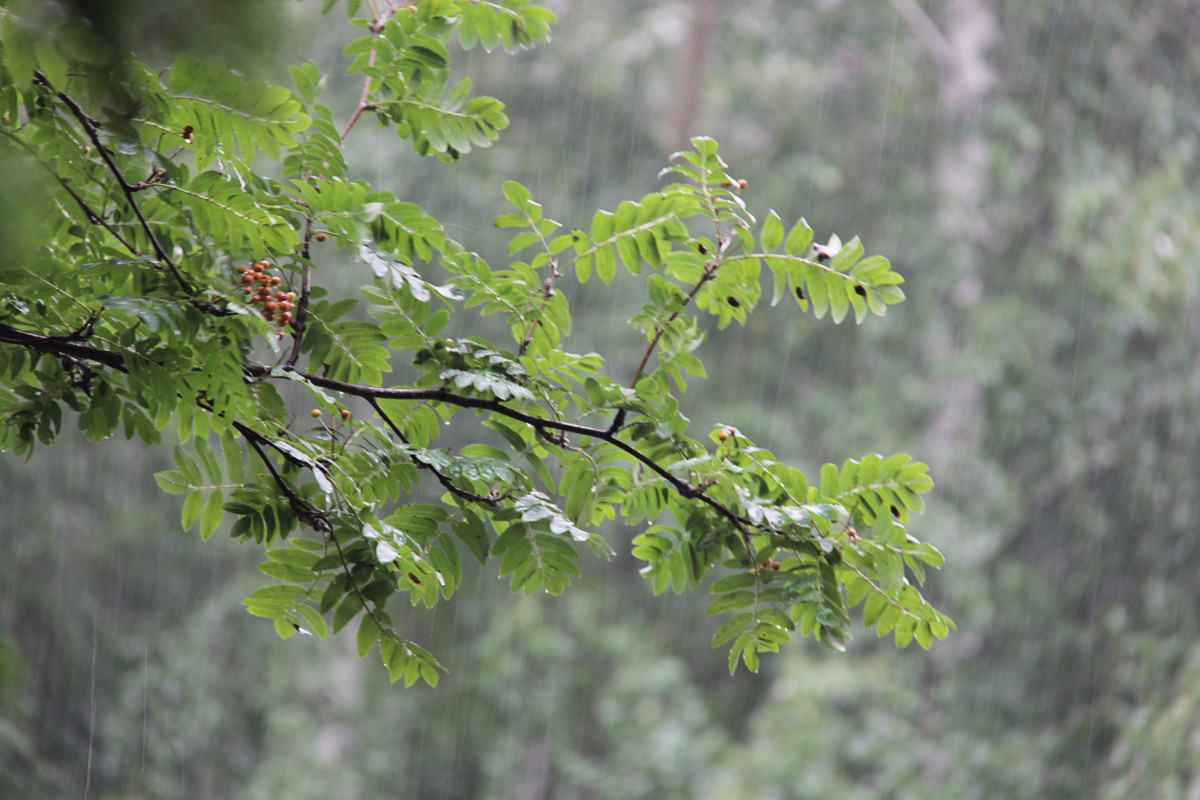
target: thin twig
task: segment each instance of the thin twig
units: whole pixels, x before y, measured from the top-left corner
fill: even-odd
[[[374,66],[376,52],[373,46],[368,57],[368,74],[364,76],[362,89],[357,107],[338,136],[343,143],[350,131],[364,111],[374,109],[374,104],[368,102],[371,78],[369,68]]]
[[[415,456],[410,454],[409,457],[413,464],[420,469],[426,469],[432,472],[443,487],[456,496],[466,501],[494,506],[498,505],[502,498],[475,494],[454,485],[451,479],[434,466],[420,461]],[[399,440],[406,445],[411,445],[411,442],[380,406],[374,397],[367,397],[367,401],[388,426]]]
[[[0,132],[7,136],[30,155],[34,157],[37,164],[51,174],[54,178],[77,204],[83,212],[90,224],[99,224],[127,249],[134,257],[143,255],[133,245],[126,241],[118,231],[108,223],[104,216],[94,211],[89,205],[70,185],[68,179],[59,175],[50,165],[38,158],[35,150],[28,144],[7,131],[0,130]]]
[[[714,259],[706,265],[704,273],[686,297],[681,307],[671,314],[663,324],[656,326],[654,335],[646,350],[629,387],[634,388],[641,377],[650,357],[670,324],[674,322],[693,299],[704,284],[713,279],[720,264],[718,260]]]
[[[233,426],[254,450],[273,477],[276,484],[287,499],[297,518],[318,532],[329,535],[332,531],[332,526],[327,517],[296,494],[278,472],[273,462],[262,448],[263,444],[274,448],[274,444],[269,438],[240,422],[234,421]],[[288,458],[288,454],[282,453],[283,457]]]
[[[187,295],[194,296],[196,291],[184,277],[165,250],[144,215],[134,196],[134,187],[130,185],[100,139],[98,133],[101,123],[87,114],[71,97],[61,91],[55,91],[43,74],[39,70],[35,75],[35,81],[55,92],[56,96],[65,104],[78,121],[117,182],[150,242],[154,250],[156,258],[166,266]]]

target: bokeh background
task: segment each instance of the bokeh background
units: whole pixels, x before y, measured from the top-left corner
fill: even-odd
[[[717,138],[753,212],[807,217],[819,236],[856,233],[906,275],[907,302],[859,327],[814,320],[783,304],[710,338],[703,352],[711,376],[686,395],[685,412],[701,427],[725,422],[806,469],[873,451],[906,451],[930,464],[938,486],[913,530],[948,556],[928,585],[933,601],[957,620],[958,633],[926,653],[860,632],[843,655],[800,641],[753,674],[729,676],[701,593],[654,598],[628,556],[591,564],[564,598],[513,596],[492,571],[478,569],[449,606],[396,613],[407,635],[428,646],[452,669],[437,688],[391,686],[372,657],[359,662],[348,639],[278,641],[270,625],[244,614],[239,601],[260,582],[252,548],[179,531],[176,501],[159,493],[152,478],[168,453],[117,440],[93,446],[69,437],[27,461],[0,457],[0,796],[115,798],[757,798],[1140,798],[1200,798],[1200,417],[1200,7],[1189,0],[880,0],[545,1],[560,17],[551,44],[517,55],[471,53],[459,62],[479,90],[505,100],[513,124],[497,145],[451,166],[420,159],[392,133],[361,125],[348,144],[357,171],[439,216],[458,240],[500,264],[505,241],[489,223],[502,210],[501,181],[515,177],[564,225],[586,225],[595,209],[653,190],[668,155],[695,133]],[[187,46],[220,53],[239,68],[285,81],[287,62],[312,59],[334,71],[324,99],[345,118],[358,96],[355,82],[337,77],[341,47],[356,31],[314,1],[47,2],[54,14],[84,8],[110,35],[162,65]],[[636,278],[611,291],[592,286],[569,289],[577,324],[567,348],[604,352],[615,375],[628,375],[642,351],[625,323],[640,303]],[[325,279],[347,294],[366,279],[363,267],[328,253]],[[613,527],[609,541],[626,544],[632,532]]]

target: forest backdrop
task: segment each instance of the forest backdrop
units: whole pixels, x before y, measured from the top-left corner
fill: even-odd
[[[465,65],[514,120],[497,145],[450,166],[419,160],[385,132],[350,154],[358,171],[423,205],[473,248],[502,259],[504,242],[490,221],[505,209],[500,182],[516,178],[565,221],[654,189],[664,158],[694,133],[710,134],[766,203],[825,230],[853,230],[905,275],[906,304],[858,329],[762,314],[709,351],[712,377],[693,392],[691,415],[729,421],[786,459],[810,467],[868,449],[919,454],[938,482],[921,527],[950,563],[928,587],[960,632],[924,654],[860,632],[841,656],[801,642],[753,675],[729,676],[696,598],[652,598],[631,557],[593,565],[566,598],[516,596],[484,571],[467,581],[452,611],[404,616],[453,668],[437,688],[400,689],[357,658],[350,643],[279,642],[270,626],[243,613],[238,602],[261,578],[244,548],[178,531],[178,507],[153,485],[160,455],[122,441],[64,445],[0,465],[0,794],[171,797],[651,797],[1172,798],[1196,793],[1200,722],[1196,513],[1200,316],[1197,138],[1200,127],[1200,12],[1183,0],[1029,3],[977,0],[869,5],[840,2],[560,2],[553,42],[517,56],[471,54]],[[223,3],[127,4],[112,23],[140,48],[169,58],[185,46],[217,50],[240,68],[282,79],[289,48],[312,48],[333,62],[345,36],[310,3],[244,2],[233,25]],[[616,340],[629,309],[584,291],[573,338]],[[329,101],[352,110],[357,90],[351,81],[326,89]],[[0,217],[19,220],[19,196],[2,193]]]

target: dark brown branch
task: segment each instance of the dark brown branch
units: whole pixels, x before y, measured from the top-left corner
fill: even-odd
[[[79,123],[117,182],[150,242],[156,257],[172,274],[179,285],[189,297],[195,295],[195,290],[184,277],[162,246],[136,200],[134,195],[135,187],[128,183],[120,169],[113,160],[108,149],[101,141],[98,133],[101,123],[89,115],[69,96],[61,91],[55,91],[41,71],[35,73],[35,81],[55,92],[58,98],[68,108]]]
[[[534,416],[511,408],[496,399],[471,397],[455,394],[443,388],[433,389],[391,389],[362,386],[302,372],[294,371],[297,376],[319,387],[362,398],[367,401],[383,399],[442,402],[449,405],[490,411],[528,425],[551,441],[557,439],[547,431],[570,433],[603,441],[621,450],[669,483],[677,493],[684,497],[697,499],[711,507],[734,525],[749,546],[749,522],[703,491],[680,479],[609,430],[565,421]],[[268,372],[264,367],[248,368],[250,376],[260,377]]]
[[[414,456],[410,455],[409,458],[418,469],[425,469],[431,471],[446,490],[458,497],[469,502],[495,506],[499,504],[500,498],[475,494],[456,486],[449,477],[432,465],[421,462]],[[375,398],[368,396],[367,401],[399,440],[406,445],[411,445],[410,441],[387,414],[381,408]]]
[[[627,442],[619,438],[615,429],[598,428],[556,419],[535,416],[509,407],[494,398],[481,398],[459,395],[444,389],[387,389],[353,384],[295,370],[287,370],[311,384],[365,400],[378,410],[376,401],[384,399],[443,402],[448,405],[489,411],[528,425],[551,442],[560,441],[552,432],[574,434],[603,441],[619,449],[666,481],[681,497],[698,499],[730,521],[749,545],[749,522],[699,488],[675,476]],[[36,351],[51,353],[92,361],[122,372],[128,372],[121,355],[90,346],[30,333],[0,324],[0,342],[21,345]],[[270,376],[270,369],[259,365],[246,367],[246,375],[253,380]],[[268,438],[235,421],[240,432],[248,431],[262,444],[274,447]],[[398,429],[389,423],[394,432]]]
[[[307,322],[307,316],[311,287],[310,281],[309,250],[308,237],[310,233],[311,218],[306,218],[306,229],[302,255],[304,259],[301,281],[301,290],[297,299],[294,316],[291,322],[292,332],[292,346],[290,354],[284,364],[284,369],[292,369],[300,358],[303,341],[303,337]]]
[[[256,453],[271,474],[276,484],[287,499],[298,520],[324,535],[331,533],[333,528],[326,516],[297,495],[278,472],[273,462],[263,449],[264,445],[276,449],[270,439],[241,422],[234,421],[233,426],[243,437]],[[285,453],[279,451],[286,458],[301,466],[310,466],[296,461]]]
[[[129,372],[121,354],[78,343],[75,336],[50,336],[29,332],[0,323],[0,343],[19,345],[33,351],[95,362],[112,369],[122,372]]]

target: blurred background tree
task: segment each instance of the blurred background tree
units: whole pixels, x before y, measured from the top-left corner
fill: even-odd
[[[412,616],[455,668],[438,689],[396,690],[344,648],[271,643],[275,633],[228,603],[256,579],[242,552],[190,542],[151,483],[146,453],[117,444],[40,452],[29,465],[0,460],[0,724],[0,795],[45,796],[90,790],[94,797],[334,797],[1173,798],[1200,792],[1193,765],[1200,754],[1199,539],[1192,530],[1200,488],[1197,141],[1200,124],[1200,9],[1185,0],[1024,3],[1013,0],[895,0],[889,5],[837,2],[560,2],[554,43],[514,59],[472,56],[483,91],[505,99],[513,124],[497,146],[451,168],[414,158],[385,133],[355,154],[361,172],[422,203],[474,249],[501,258],[503,241],[485,222],[501,210],[497,179],[518,178],[570,226],[590,210],[654,188],[653,175],[684,133],[710,133],[770,206],[805,216],[821,231],[853,227],[907,277],[908,302],[878,324],[851,331],[769,314],[711,347],[723,374],[694,394],[688,413],[735,421],[766,447],[806,466],[869,446],[926,454],[939,484],[924,521],[951,564],[935,588],[961,633],[924,655],[859,636],[845,659],[798,647],[755,675],[728,677],[693,601],[652,602],[631,558],[599,566],[565,599],[517,598],[482,572],[447,617]],[[334,61],[341,37],[306,4],[260,1],[212,39],[233,59],[315,45]],[[229,4],[208,2],[187,19],[113,28],[161,44],[166,55],[212,30]],[[575,290],[576,341],[613,337],[623,309],[589,287]],[[126,20],[149,21],[169,4],[114,4]],[[635,651],[654,667],[630,671],[622,655]],[[96,630],[99,608],[122,625]],[[908,424],[884,427],[884,408]],[[252,678],[266,662],[271,681]]]

